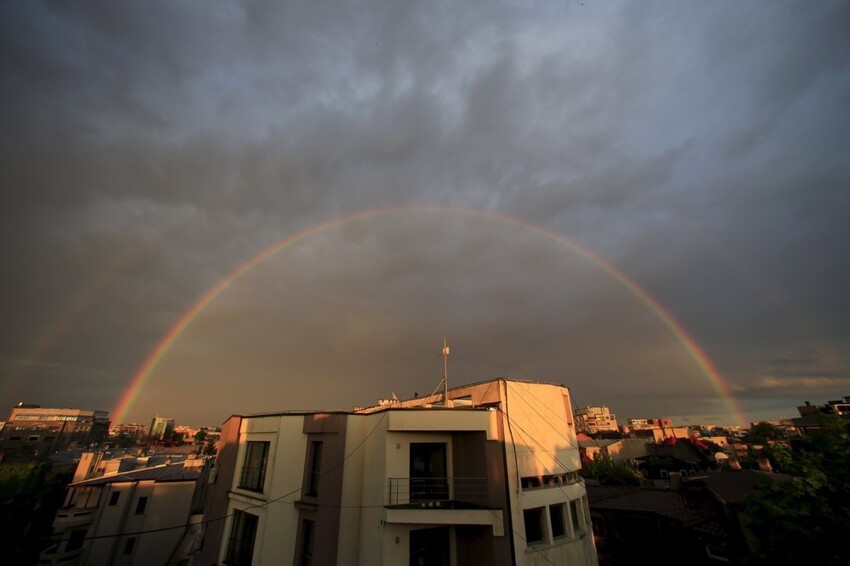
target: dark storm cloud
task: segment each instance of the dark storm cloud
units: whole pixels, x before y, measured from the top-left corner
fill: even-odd
[[[846,102],[850,96],[850,9],[845,2],[761,3],[744,7],[703,3],[528,6],[510,3],[386,3],[70,4],[27,2],[0,6],[0,178],[3,188],[0,302],[5,316],[0,357],[30,364],[3,363],[3,403],[53,394],[51,402],[108,408],[164,333],[207,289],[260,250],[321,221],[358,210],[414,204],[464,206],[508,214],[569,237],[616,265],[662,303],[700,343],[743,399],[780,395],[793,407],[809,386],[833,398],[846,386],[849,296],[844,284],[850,274]],[[606,273],[544,238],[479,218],[402,215],[343,226],[303,242],[270,264],[217,301],[189,331],[138,408],[141,419],[158,410],[168,387],[189,397],[202,383],[227,385],[234,372],[255,376],[259,389],[283,375],[313,375],[331,385],[339,374],[358,376],[338,387],[337,405],[367,402],[388,390],[412,391],[433,376],[420,357],[447,332],[455,344],[457,372],[474,380],[503,373],[570,384],[579,404],[608,404],[621,415],[717,414],[717,394],[658,319]],[[235,410],[212,389],[202,407],[172,409],[202,422]],[[265,409],[321,404],[322,398],[302,388]],[[769,360],[790,359],[797,352],[818,352],[797,375]],[[63,388],[55,368],[67,367],[67,383],[84,380],[86,388]],[[232,354],[228,373],[215,371],[225,363],[209,351]]]

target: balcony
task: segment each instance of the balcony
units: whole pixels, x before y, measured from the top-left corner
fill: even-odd
[[[38,563],[39,566],[58,566],[67,565],[78,560],[83,551],[82,547],[70,551],[58,552],[59,544],[57,544],[50,547],[41,553],[40,552]]]
[[[422,478],[388,478],[388,506],[403,505],[425,507],[480,507],[487,504],[487,483],[485,477],[465,478],[442,477]]]
[[[493,536],[504,536],[504,522],[502,509],[489,507],[487,503],[487,485],[486,478],[465,478],[436,477],[432,478],[388,478],[388,503],[384,511],[384,522],[391,524],[422,525],[475,525],[492,527]]]
[[[82,527],[88,525],[93,521],[97,507],[90,507],[88,508],[70,508],[60,509],[57,514],[53,524],[53,528],[55,532],[61,532],[73,528]]]

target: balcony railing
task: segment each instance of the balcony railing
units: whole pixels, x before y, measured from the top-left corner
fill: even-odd
[[[437,502],[451,502],[466,503],[476,505],[485,505],[487,500],[487,489],[486,478],[482,477],[463,478],[459,477],[448,477],[414,478],[404,477],[406,478],[388,478],[388,505],[395,505]]]

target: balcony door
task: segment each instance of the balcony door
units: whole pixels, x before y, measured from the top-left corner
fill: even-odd
[[[410,443],[410,502],[445,500],[449,500],[449,493],[447,473],[447,452],[446,443]]]

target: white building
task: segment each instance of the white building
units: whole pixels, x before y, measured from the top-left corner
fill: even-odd
[[[568,389],[560,385],[500,379],[449,390],[452,408],[443,407],[442,395],[399,402],[354,412],[286,413],[230,417],[223,428],[215,484],[210,487],[206,507],[206,534],[197,563],[204,564],[440,565],[517,564],[596,564],[585,489],[577,473],[580,465]]]

